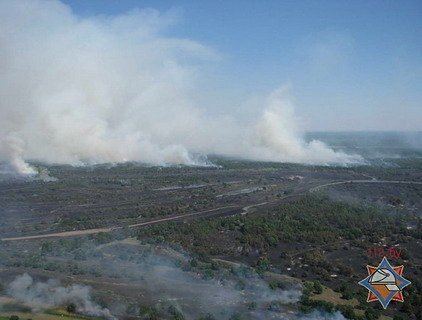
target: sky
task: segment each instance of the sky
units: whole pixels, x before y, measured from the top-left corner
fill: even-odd
[[[421,131],[422,125],[422,1],[216,1],[208,1],[76,0],[65,0],[75,14],[83,18],[99,16],[113,16],[123,14],[133,10],[150,8],[177,17],[177,21],[164,31],[166,35],[194,40],[213,49],[217,56],[204,66],[206,76],[201,81],[204,88],[198,98],[206,108],[217,114],[236,113],[241,117],[254,116],[254,101],[258,101],[280,86],[287,87],[294,100],[297,115],[306,131],[345,131],[366,130]]]
[[[322,141],[306,139],[306,131],[422,131],[422,58],[422,1],[216,1],[50,0],[0,0],[0,153],[0,159],[20,174],[37,174],[30,161],[77,165],[133,161],[158,165],[169,164],[208,165],[205,155],[216,154],[245,159],[312,164],[336,164],[347,165],[365,162],[361,156],[334,150]]]

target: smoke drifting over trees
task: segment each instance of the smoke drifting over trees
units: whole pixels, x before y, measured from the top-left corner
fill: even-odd
[[[276,90],[262,106],[262,118],[255,121],[256,125],[246,126],[234,117],[211,117],[194,98],[202,90],[194,85],[203,77],[200,65],[216,58],[215,50],[192,40],[166,36],[165,32],[178,18],[174,12],[160,13],[154,10],[135,10],[123,15],[82,18],[74,14],[69,7],[58,1],[0,1],[0,127],[0,160],[6,162],[16,171],[23,174],[36,173],[25,160],[76,165],[111,162],[137,161],[152,164],[177,164],[204,165],[203,157],[196,156],[212,153],[252,159],[319,164],[348,164],[363,161],[360,157],[335,152],[319,141],[305,142],[296,126],[293,107],[286,95]]]
[[[31,276],[25,273],[10,283],[7,290],[8,294],[19,301],[38,308],[41,306],[63,306],[70,303],[74,303],[77,307],[76,311],[87,315],[100,316],[106,319],[117,319],[111,315],[108,309],[104,309],[91,300],[90,288],[86,286],[76,284],[66,287],[61,286],[59,282],[56,280],[51,279],[46,282],[34,282]]]

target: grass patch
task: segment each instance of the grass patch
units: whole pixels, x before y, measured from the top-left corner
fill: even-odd
[[[321,294],[317,294],[313,293],[309,298],[315,301],[324,301],[329,302],[335,304],[350,305],[354,307],[360,304],[357,299],[355,298],[349,300],[343,299],[341,298],[342,294],[335,291],[325,286],[323,286],[323,290]]]
[[[48,311],[38,313],[22,312],[0,312],[0,320],[9,320],[10,316],[14,315],[18,316],[22,320],[28,319],[37,320],[63,320],[64,318],[68,319],[79,320],[96,320],[101,318],[89,317],[83,316],[70,314],[63,310],[63,313],[59,310],[54,311],[52,310],[46,310]]]

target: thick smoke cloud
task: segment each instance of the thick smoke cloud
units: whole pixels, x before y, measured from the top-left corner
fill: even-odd
[[[263,159],[271,161],[276,161],[291,162],[313,164],[328,164],[332,163],[343,164],[350,164],[363,161],[359,156],[352,155],[348,155],[342,152],[335,152],[320,141],[314,139],[308,143],[304,141],[301,137],[300,131],[297,125],[298,121],[295,117],[293,104],[286,96],[285,90],[280,89],[273,92],[268,99],[264,112],[255,129],[255,143],[253,146],[252,158],[254,154],[259,155],[258,159]]]
[[[178,19],[174,11],[162,14],[154,10],[137,10],[117,16],[78,17],[63,3],[53,0],[12,1],[0,0],[0,137],[0,161],[5,161],[21,174],[31,174],[35,171],[27,164],[26,160],[77,165],[110,162],[136,161],[153,164],[204,164],[202,158],[194,155],[213,153],[253,159],[322,164],[340,163],[345,164],[360,162],[361,158],[332,151],[319,141],[304,143],[295,125],[292,105],[281,98],[279,91],[271,95],[267,105],[263,103],[263,115],[256,125],[244,127],[235,117],[211,118],[195,99],[202,90],[194,86],[201,77],[201,65],[218,57],[214,50],[194,41],[164,35]]]
[[[34,282],[31,276],[25,273],[10,283],[7,289],[7,293],[14,298],[23,303],[37,307],[44,306],[50,307],[59,306],[65,306],[66,304],[73,303],[77,306],[77,311],[87,315],[100,316],[107,319],[117,319],[111,315],[108,309],[104,309],[91,300],[90,287],[79,285],[73,285],[66,287],[61,286],[59,282],[56,280],[51,279],[46,282]]]

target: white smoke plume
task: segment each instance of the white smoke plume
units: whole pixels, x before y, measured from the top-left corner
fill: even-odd
[[[26,0],[14,1],[0,0],[0,110],[0,161],[6,161],[18,172],[25,174],[36,173],[25,161],[34,160],[43,162],[75,165],[112,162],[136,161],[153,164],[204,164],[195,154],[222,154],[253,159],[320,164],[347,164],[361,161],[361,158],[333,151],[319,141],[304,143],[295,125],[292,105],[280,99],[278,92],[269,98],[269,105],[255,127],[245,128],[236,117],[211,118],[195,99],[202,90],[194,86],[201,77],[201,65],[217,57],[212,49],[192,40],[166,36],[165,32],[177,21],[175,12],[160,13],[154,10],[137,10],[114,16],[79,17],[66,5],[57,0]]]
[[[106,319],[117,319],[113,316],[112,316],[108,309],[102,308],[99,305],[92,301],[90,293],[90,287],[74,284],[70,286],[66,287],[61,286],[57,280],[51,279],[46,282],[34,282],[31,276],[26,273],[15,278],[15,280],[10,283],[7,289],[8,295],[24,303],[37,308],[44,306],[50,307],[63,306],[70,303],[74,303],[77,308],[77,312],[87,315],[95,316],[99,316]]]
[[[24,148],[24,142],[19,138],[15,137],[12,135],[6,135],[2,140],[2,144],[3,144],[2,148],[5,156],[8,161],[9,165],[17,172],[24,175],[33,175],[37,172],[23,160],[22,155]]]
[[[264,112],[255,129],[255,138],[252,158],[254,154],[259,155],[258,159],[262,159],[272,161],[290,162],[312,164],[328,164],[332,163],[343,164],[350,164],[362,162],[362,158],[355,155],[349,155],[342,152],[335,152],[319,140],[313,140],[308,143],[304,141],[297,125],[298,121],[295,116],[294,107],[286,92],[286,89],[282,88],[273,92],[269,97]]]

